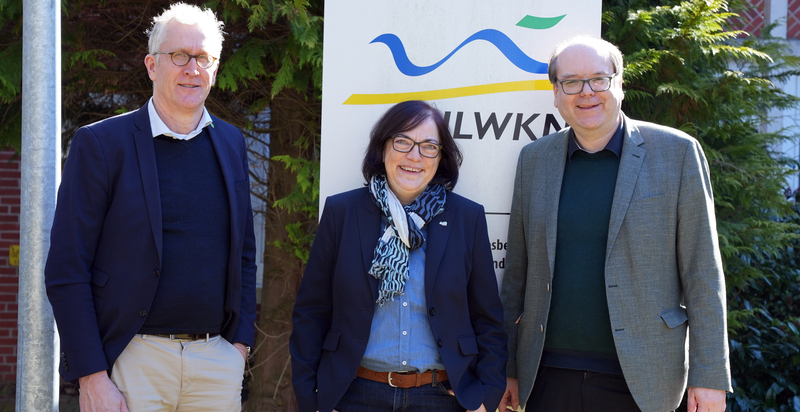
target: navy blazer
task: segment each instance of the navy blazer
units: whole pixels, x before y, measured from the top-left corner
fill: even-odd
[[[294,388],[300,412],[329,412],[337,405],[355,376],[366,349],[378,294],[378,281],[368,273],[374,256],[374,249],[383,229],[381,221],[382,214],[366,187],[327,198],[308,263],[298,293],[293,315],[293,330],[290,340]],[[425,290],[429,322],[452,387],[461,405],[468,409],[477,409],[483,403],[488,411],[495,410],[506,388],[505,370],[507,337],[502,328],[502,307],[499,297],[483,206],[448,191],[444,210],[428,224],[425,270]]]
[[[61,344],[60,375],[70,381],[103,370],[110,370],[117,358],[143,324],[150,309],[158,285],[162,251],[162,217],[157,167],[148,111],[146,107],[80,128],[73,139],[62,177],[51,235],[51,245],[45,268],[45,283],[58,328]],[[250,200],[246,144],[239,129],[212,116],[213,126],[207,128],[223,175],[229,202],[231,240],[225,306],[225,320],[221,334],[227,341],[249,344],[253,341],[256,310],[255,283],[256,268],[252,210]]]

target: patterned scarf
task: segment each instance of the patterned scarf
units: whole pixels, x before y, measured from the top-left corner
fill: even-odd
[[[369,188],[376,203],[388,220],[388,224],[375,249],[373,262],[369,273],[380,281],[379,297],[376,303],[382,306],[385,302],[393,300],[394,295],[403,295],[405,283],[409,275],[409,251],[419,249],[425,241],[421,229],[435,216],[443,211],[446,198],[446,191],[443,185],[437,184],[430,184],[420,196],[410,205],[403,207],[392,191],[388,188],[385,175],[372,177]]]

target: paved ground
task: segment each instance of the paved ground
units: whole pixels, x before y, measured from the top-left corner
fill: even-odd
[[[79,407],[78,398],[75,396],[64,396],[62,395],[59,400],[59,412],[79,412]],[[14,396],[9,398],[0,398],[0,412],[15,412],[15,404],[16,402]]]
[[[59,397],[59,412],[80,412],[77,388],[74,385],[61,381],[61,389]],[[16,403],[15,394],[16,394],[14,382],[0,385],[0,412],[15,412]]]

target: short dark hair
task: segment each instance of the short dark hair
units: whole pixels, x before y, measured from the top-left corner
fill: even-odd
[[[432,119],[436,126],[442,148],[440,154],[441,158],[436,172],[431,183],[444,185],[447,190],[452,190],[456,185],[463,156],[452,136],[451,132],[440,111],[424,101],[415,100],[398,103],[386,111],[373,127],[368,145],[362,165],[362,174],[368,183],[373,176],[386,174],[383,157],[385,142],[396,135],[413,129],[428,119]]]

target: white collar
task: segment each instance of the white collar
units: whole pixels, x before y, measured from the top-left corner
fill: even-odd
[[[172,131],[162,120],[155,109],[152,96],[148,103],[148,110],[152,134],[154,138],[160,135],[164,135],[172,137],[179,140],[188,140],[200,134],[204,128],[210,124],[213,126],[210,115],[205,107],[203,109],[203,115],[196,129],[187,134],[180,134]]]

